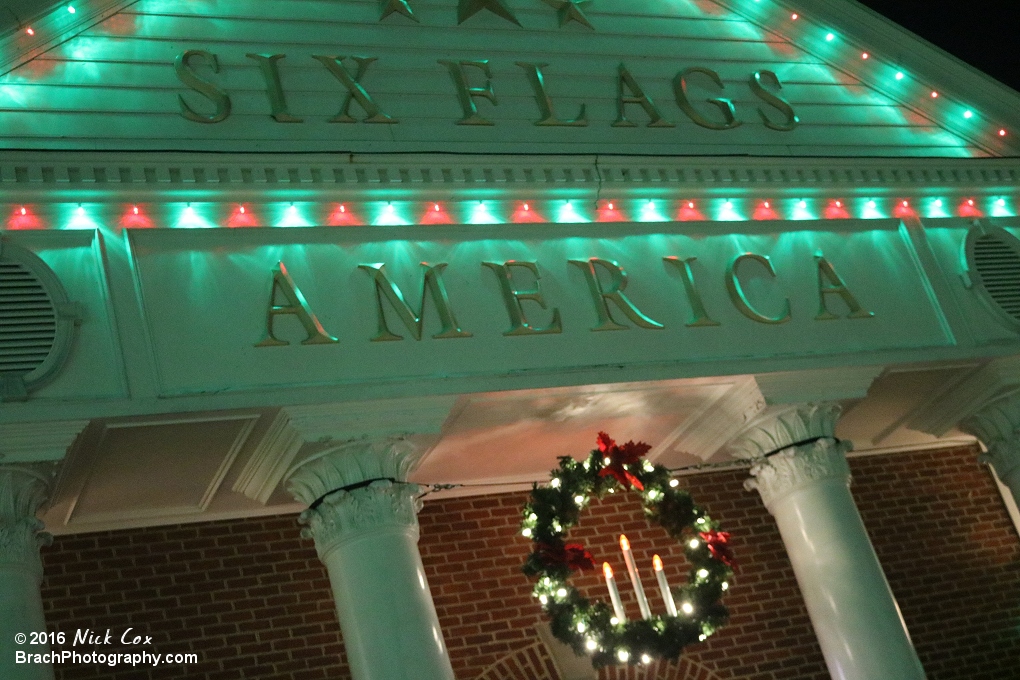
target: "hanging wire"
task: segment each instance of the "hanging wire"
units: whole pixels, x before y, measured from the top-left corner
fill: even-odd
[[[308,508],[315,511],[330,495],[347,492],[367,487],[378,481],[387,481],[393,484],[416,486],[426,489],[415,498],[421,499],[433,493],[464,488],[483,488],[518,487],[531,484],[537,484],[545,480],[485,483],[447,483],[417,484],[388,477],[382,477],[365,480],[329,491],[316,499]],[[838,438],[830,436],[819,436],[791,443],[770,451],[759,457],[709,463],[700,463],[666,469],[671,473],[720,469],[745,469],[761,463],[778,454],[793,448],[810,445],[824,440],[830,440],[837,445],[842,442]]]

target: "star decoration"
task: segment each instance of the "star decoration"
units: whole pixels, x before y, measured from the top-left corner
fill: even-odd
[[[379,21],[386,19],[390,15],[394,13],[398,13],[415,21],[418,22],[418,18],[414,15],[413,11],[409,5],[407,0],[381,0],[381,15]]]
[[[519,26],[522,26],[516,17],[506,4],[505,0],[459,0],[458,13],[458,24],[461,24],[469,18],[483,10],[488,10],[500,17],[505,19]]]
[[[558,14],[560,27],[564,26],[570,21],[575,21],[595,31],[593,26],[589,21],[583,12],[582,7],[591,3],[592,0],[544,0],[545,3],[556,9]]]

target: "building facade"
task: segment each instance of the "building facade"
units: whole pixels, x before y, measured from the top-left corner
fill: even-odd
[[[587,456],[599,431],[652,444],[649,461],[669,467],[750,557],[730,593],[734,633],[721,630],[679,662],[602,671],[636,677],[893,679],[1003,676],[1014,656],[1020,480],[1020,249],[1017,233],[1017,94],[850,1],[550,0],[99,0],[56,6],[36,15],[13,3],[0,50],[0,179],[6,212],[0,243],[0,497],[3,504],[0,647],[5,677],[351,677],[362,680],[593,676],[589,661],[559,647],[542,626],[529,580],[516,572],[529,546],[513,529],[531,484],[547,484],[558,455]],[[678,581],[687,577],[682,549],[614,497],[593,508],[576,535],[610,555],[618,524],[642,541],[635,555],[662,553]],[[62,652],[211,654],[148,670],[63,659]],[[907,542],[935,564],[911,574],[885,530],[902,533],[919,526]],[[998,644],[957,664],[938,655],[975,631]],[[924,605],[923,580],[943,583],[947,602]],[[941,536],[970,542],[965,560]],[[591,597],[605,585],[579,575]],[[277,646],[261,652],[257,628]],[[754,615],[768,601],[782,613]],[[851,470],[864,487],[850,494]]]

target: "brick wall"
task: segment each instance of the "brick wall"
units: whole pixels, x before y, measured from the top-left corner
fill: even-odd
[[[81,678],[342,679],[348,675],[326,575],[310,541],[300,539],[295,516],[286,516],[62,537],[43,551],[46,577],[43,594],[50,630],[134,628],[153,637],[154,652],[197,652],[199,664],[157,669],[61,665],[56,676],[64,680]],[[988,473],[976,463],[975,451],[965,449],[853,459],[854,493],[930,680],[969,680],[1016,677],[1020,645],[1020,542]],[[541,616],[519,567],[529,544],[516,533],[523,493],[428,502],[420,516],[422,555],[457,677],[461,680],[555,679],[547,653],[534,633]],[[740,567],[726,602],[732,613],[731,624],[675,664],[603,674],[603,679],[772,680],[823,680],[828,677],[777,530],[757,495],[741,488],[747,472],[731,471],[684,478],[695,499],[731,532]],[[598,557],[622,566],[615,540],[622,530],[629,536],[639,565],[648,565],[653,551],[661,554],[671,580],[681,579],[682,553],[660,530],[645,523],[635,496],[611,496],[592,507],[572,536],[582,539]],[[573,580],[593,597],[604,598],[604,586],[596,573]],[[658,601],[652,582],[647,583],[651,602]],[[626,600],[633,617],[637,606]]]

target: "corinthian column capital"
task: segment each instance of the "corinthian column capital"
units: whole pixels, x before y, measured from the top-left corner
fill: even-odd
[[[1020,392],[992,402],[961,422],[960,429],[978,438],[986,446],[987,452],[981,456],[982,462],[991,464],[999,478],[1011,486],[1010,481],[1020,482]]]
[[[301,463],[289,476],[288,487],[293,496],[310,506],[300,516],[301,523],[305,525],[302,536],[314,538],[319,555],[324,561],[328,554],[346,542],[387,529],[393,529],[410,533],[417,540],[418,531],[417,512],[421,507],[419,486],[405,482],[422,455],[414,444],[405,438],[388,437],[353,441],[336,447],[332,447]]]
[[[767,508],[772,512],[775,502],[797,490],[826,480],[849,485],[850,473],[845,454],[850,447],[849,443],[837,442],[834,437],[835,426],[841,410],[840,405],[835,403],[789,405],[769,408],[749,424],[742,434],[729,447],[739,457],[755,461],[750,471],[752,478],[745,481],[745,488],[759,492]]]
[[[43,530],[43,524],[35,514],[48,498],[57,467],[55,463],[38,463],[34,464],[14,464],[0,465],[0,565],[27,570],[40,581],[42,576],[42,568],[39,549],[42,545],[49,545],[53,538]]]

